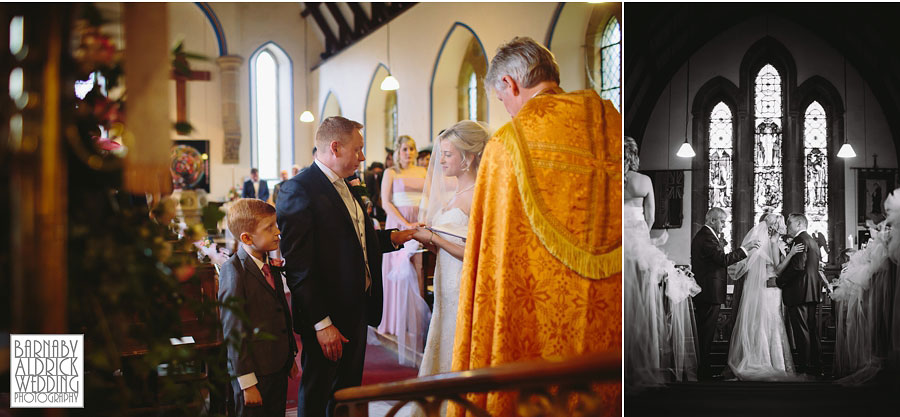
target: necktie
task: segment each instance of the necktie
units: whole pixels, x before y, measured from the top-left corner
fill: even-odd
[[[274,277],[271,271],[269,264],[264,264],[262,268],[262,272],[267,282],[270,286],[272,289],[276,289],[275,284]]]

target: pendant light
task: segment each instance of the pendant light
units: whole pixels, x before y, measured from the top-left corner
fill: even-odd
[[[388,21],[387,26],[387,47],[388,69],[388,75],[382,82],[380,86],[381,90],[388,91],[393,91],[399,89],[399,82],[391,73],[390,66],[391,68],[390,45],[390,24]]]
[[[308,106],[308,89],[309,83],[308,81],[310,73],[308,63],[308,25],[304,25],[304,60],[305,82],[305,102]],[[315,119],[311,111],[305,110],[300,116],[299,120],[304,123],[312,123]]]
[[[676,154],[676,156],[684,158],[691,158],[696,155],[688,140],[688,126],[690,118],[689,115],[690,113],[688,108],[690,89],[690,59],[689,57],[687,64],[686,88],[685,121],[685,138],[683,143]]]
[[[836,156],[842,158],[851,158],[856,157],[856,153],[850,144],[848,139],[849,133],[849,118],[848,111],[845,111],[846,124],[845,129],[845,135],[844,142]],[[847,92],[846,71],[846,57],[844,57],[844,72],[843,76],[844,80],[844,94],[845,104],[847,104],[847,110],[849,107]],[[865,94],[865,86],[863,89]]]

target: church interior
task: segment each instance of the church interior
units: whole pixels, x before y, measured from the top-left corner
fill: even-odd
[[[250,188],[258,197],[266,186],[273,205],[278,182],[313,164],[316,127],[326,117],[340,116],[363,123],[365,161],[358,172],[361,179],[375,163],[389,166],[397,137],[411,136],[420,151],[430,151],[439,132],[461,120],[479,120],[496,129],[511,120],[500,101],[485,88],[484,77],[496,49],[516,36],[529,36],[556,55],[563,90],[594,90],[621,110],[622,96],[638,110],[626,119],[626,131],[660,147],[665,139],[658,99],[672,80],[678,102],[685,58],[696,54],[693,89],[719,69],[736,80],[737,68],[711,64],[723,49],[740,59],[732,44],[719,43],[719,50],[698,51],[701,40],[716,35],[696,33],[689,39],[669,21],[652,44],[658,48],[641,55],[632,96],[621,88],[622,3],[186,3],[76,3],[45,5],[10,3],[0,4],[2,72],[8,79],[0,126],[0,218],[0,305],[0,409],[0,416],[9,415],[9,334],[85,334],[85,406],[71,415],[200,415],[225,415],[227,374],[216,310],[233,306],[217,304],[218,266],[237,246],[223,219],[231,203]],[[845,106],[838,95],[827,95],[826,110],[851,109],[852,144],[860,155],[852,166],[871,166],[877,153],[879,167],[897,168],[900,97],[900,60],[884,58],[890,46],[864,38],[871,26],[846,45],[852,106]],[[822,70],[822,83],[838,89],[840,49],[786,18],[772,16],[772,33],[800,36],[792,84]],[[397,338],[371,330],[363,385],[416,378],[418,366],[398,365]],[[831,203],[842,202],[831,214],[829,236],[856,235],[855,172],[835,161]],[[591,363],[561,369],[523,368],[505,380],[507,389],[521,389],[531,375],[540,375],[544,385],[592,380]],[[646,153],[647,169],[690,168],[688,161]],[[374,415],[385,415],[396,402],[384,395],[364,406]],[[422,285],[429,301],[434,255],[424,254]],[[731,30],[753,29],[740,40],[748,48],[761,25],[760,15]],[[868,139],[863,139],[862,89],[868,88]],[[297,383],[291,380],[287,415],[296,415]],[[688,223],[670,231],[673,244],[690,232]],[[66,415],[62,409],[45,409],[28,415]],[[686,192],[685,209],[690,212],[692,192]],[[674,107],[676,128],[683,108]],[[680,53],[659,55],[674,46]],[[457,380],[456,393],[467,385]]]
[[[900,55],[894,42],[900,35],[894,19],[900,8],[886,4],[654,4],[630,3],[625,6],[627,21],[623,95],[624,135],[635,139],[640,149],[640,172],[652,178],[657,212],[650,236],[668,236],[661,248],[677,265],[691,265],[691,239],[704,226],[707,210],[717,206],[727,211],[725,252],[735,250],[768,206],[778,213],[805,213],[809,220],[809,230],[820,244],[825,276],[833,284],[852,255],[864,249],[885,219],[884,200],[898,186],[898,161],[900,157]],[[803,383],[704,382],[675,384],[625,397],[626,415],[802,415],[886,414],[897,406],[888,400],[900,379],[900,296],[896,262],[885,261],[885,274],[874,277],[860,304],[867,309],[866,322],[879,327],[874,338],[863,345],[848,347],[842,339],[842,305],[825,298],[818,310],[826,381]],[[719,313],[710,358],[715,373],[727,368],[728,345],[744,282],[729,277],[727,299]],[[847,387],[832,382],[864,366],[849,367],[835,358],[869,354],[880,363],[881,373],[866,384]]]

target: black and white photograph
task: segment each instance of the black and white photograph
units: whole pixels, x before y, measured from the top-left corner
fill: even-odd
[[[623,99],[624,136],[623,217],[624,403],[626,416],[711,416],[888,415],[897,412],[900,389],[900,235],[900,192],[894,179],[900,152],[900,30],[894,19],[900,12],[898,4],[802,3],[625,3]],[[659,185],[659,170],[684,174],[681,227],[663,227],[658,218],[671,216],[672,208],[660,209]]]

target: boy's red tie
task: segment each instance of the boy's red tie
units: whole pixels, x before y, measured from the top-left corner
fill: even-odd
[[[267,263],[263,265],[262,270],[263,274],[266,279],[267,283],[274,289],[276,288],[275,285],[274,277],[271,271],[270,267],[268,263]]]

